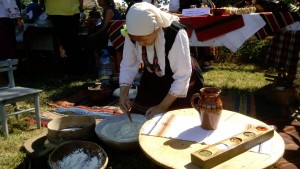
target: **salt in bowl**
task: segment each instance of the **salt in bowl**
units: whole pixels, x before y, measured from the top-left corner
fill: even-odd
[[[50,155],[48,161],[49,165],[51,169],[92,169],[90,168],[97,169],[105,169],[108,163],[108,158],[107,154],[101,146],[93,142],[85,141],[70,141],[62,144],[55,149]]]

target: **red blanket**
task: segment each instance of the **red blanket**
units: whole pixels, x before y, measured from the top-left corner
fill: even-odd
[[[210,15],[206,16],[184,17],[180,17],[180,23],[181,23],[187,26],[186,32],[187,31],[189,38],[191,35],[193,30],[195,30],[197,37],[198,41],[205,41],[214,38],[232,31],[240,28],[244,26],[244,22],[242,16],[240,15],[236,15],[228,16],[230,15],[215,16],[211,16]]]

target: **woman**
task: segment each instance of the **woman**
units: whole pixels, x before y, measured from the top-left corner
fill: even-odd
[[[99,63],[98,62],[99,55],[102,50],[103,49],[107,49],[108,45],[109,36],[107,32],[108,29],[112,20],[119,20],[121,19],[121,15],[118,10],[116,10],[114,1],[112,0],[98,0],[98,4],[103,10],[102,14],[103,18],[103,19],[100,25],[95,27],[97,28],[89,34],[88,39],[88,47],[92,51],[95,58],[95,64]]]
[[[53,31],[59,42],[60,47],[63,47],[66,53],[67,57],[64,57],[63,59],[65,63],[63,66],[68,72],[73,73],[80,73],[78,67],[82,66],[82,62],[81,47],[80,37],[78,36],[80,19],[84,18],[83,12],[84,14],[83,5],[83,0],[63,0],[65,1],[57,0],[40,0],[40,4],[43,6],[44,4],[46,13],[49,17],[50,20],[53,25]],[[60,51],[63,53],[63,50]]]
[[[0,60],[12,59],[17,58],[17,46],[15,30],[15,25],[19,30],[21,32],[22,32],[24,28],[22,20],[20,15],[20,11],[17,5],[15,0],[0,0],[0,52]]]
[[[168,111],[176,108],[191,107],[190,100],[191,95],[199,91],[203,84],[201,71],[197,73],[194,66],[197,65],[190,56],[189,41],[186,31],[180,28],[175,36],[174,42],[170,46],[170,50],[166,49],[167,43],[172,36],[165,36],[165,31],[175,23],[180,26],[178,17],[162,11],[149,3],[143,2],[134,4],[129,10],[126,17],[126,22],[127,30],[129,35],[125,38],[125,42],[123,52],[123,58],[120,65],[120,107],[122,111],[128,113],[128,111],[135,113],[146,114],[149,119],[156,114]],[[129,99],[128,92],[142,62],[144,65],[144,70],[138,88],[138,93],[133,104]]]
[[[28,4],[26,8],[23,12],[24,15],[25,13],[25,15],[29,13],[31,10],[32,14],[31,18],[29,18],[29,19],[34,21],[38,19],[40,15],[44,12],[43,10],[43,6],[42,8],[41,4],[39,4],[38,0],[31,0],[33,1],[29,4]]]

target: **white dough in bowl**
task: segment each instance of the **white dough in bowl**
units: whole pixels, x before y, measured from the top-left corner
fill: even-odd
[[[132,121],[132,123],[130,122],[127,114],[123,114],[111,116],[106,118],[102,120],[97,124],[95,128],[95,132],[98,138],[105,143],[113,148],[117,149],[118,150],[125,151],[132,150],[139,147],[139,136],[140,130],[142,126],[147,120],[145,116],[140,114],[131,113]]]
[[[123,120],[116,122],[107,124],[100,130],[101,134],[110,139],[116,141],[121,142],[126,141],[135,140],[138,138],[139,130],[143,124],[143,122],[133,120],[132,123],[128,122],[128,120]]]

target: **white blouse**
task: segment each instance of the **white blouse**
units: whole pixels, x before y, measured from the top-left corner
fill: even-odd
[[[20,17],[20,11],[17,5],[16,6],[16,1],[14,0],[0,0],[0,18],[16,18]]]
[[[181,29],[177,34],[173,46],[169,52],[168,57],[170,64],[171,69],[174,74],[172,76],[174,80],[169,91],[169,93],[177,97],[186,97],[189,85],[189,83],[192,71],[190,54],[189,41],[188,36],[185,30]],[[124,86],[131,85],[137,73],[142,62],[142,47],[137,43],[134,44],[129,37],[126,37],[125,40],[123,52],[123,58],[120,65],[120,86]],[[158,35],[154,43],[156,50],[159,65],[162,71],[162,74],[165,75],[165,44],[164,31],[161,29],[158,33]],[[148,59],[152,65],[154,54],[154,46],[146,46]]]

